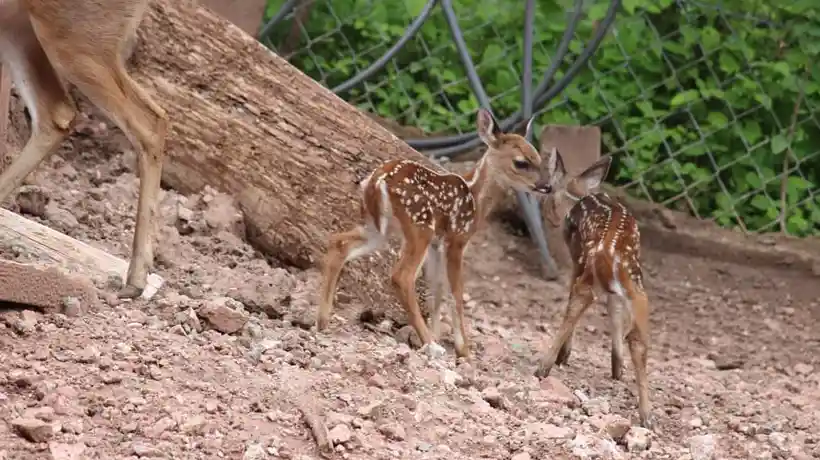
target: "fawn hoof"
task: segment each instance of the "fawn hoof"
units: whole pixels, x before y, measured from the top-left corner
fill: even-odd
[[[140,288],[129,284],[126,284],[123,288],[118,291],[117,296],[120,299],[134,299],[138,297],[142,294],[144,288]]]
[[[319,332],[326,330],[329,324],[329,320],[326,318],[319,317],[316,321],[316,331]]]
[[[534,374],[537,377],[542,379],[548,377],[551,371],[553,365],[549,363],[541,361],[539,364]]]
[[[431,342],[425,345],[419,350],[423,353],[432,359],[437,359],[441,358],[446,354],[446,350],[440,345],[435,342]]]
[[[655,424],[654,418],[651,414],[647,414],[645,415],[641,415],[640,418],[640,425],[644,428],[645,428],[649,430],[654,430]]]

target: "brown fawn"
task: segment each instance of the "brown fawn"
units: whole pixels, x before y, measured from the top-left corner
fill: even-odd
[[[123,57],[148,6],[148,0],[0,0],[0,60],[10,68],[13,81],[30,114],[32,126],[31,136],[19,156],[0,176],[0,201],[8,197],[39,164],[53,153],[70,133],[78,114],[78,109],[66,89],[65,82],[75,86],[95,105],[117,124],[138,152],[140,185],[132,253],[125,285],[119,297],[137,297],[146,286],[148,271],[153,262],[152,231],[155,221],[167,125],[167,115],[127,73]]]
[[[650,428],[651,423],[647,376],[647,355],[649,344],[649,305],[643,284],[640,257],[640,234],[636,219],[624,205],[603,192],[595,191],[606,177],[611,163],[611,156],[603,157],[576,176],[567,175],[561,155],[556,148],[544,160],[543,176],[534,191],[552,196],[552,206],[547,208],[548,217],[556,227],[563,216],[563,237],[569,249],[573,262],[568,303],[563,321],[547,353],[541,357],[536,375],[542,378],[548,376],[554,364],[565,365],[570,355],[573,331],[582,314],[594,301],[597,294],[605,294],[612,330],[611,370],[613,379],[621,380],[623,361],[623,341],[626,337],[636,375],[640,421],[643,427]]]
[[[536,149],[519,134],[502,132],[489,110],[480,109],[477,118],[477,132],[488,148],[473,170],[463,175],[440,172],[416,162],[404,160],[390,160],[375,169],[361,184],[360,212],[363,223],[350,231],[332,235],[329,240],[316,323],[318,331],[324,330],[328,325],[338,279],[345,263],[382,248],[386,242],[389,234],[398,230],[403,240],[399,257],[392,270],[392,282],[427,355],[439,357],[445,353],[439,343],[443,278],[446,274],[454,300],[453,330],[456,355],[463,358],[469,355],[468,335],[464,317],[462,266],[465,249],[489,210],[494,194],[490,187],[509,187],[531,192],[540,176],[541,158]],[[422,266],[430,289],[431,333],[424,321],[415,295],[415,283]],[[531,119],[526,127],[527,133],[533,124]]]

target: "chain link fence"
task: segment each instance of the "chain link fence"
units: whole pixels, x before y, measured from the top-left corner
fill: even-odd
[[[609,181],[625,188],[631,195],[750,232],[778,231],[802,237],[820,232],[820,200],[818,196],[820,137],[817,109],[820,99],[820,6],[804,0],[782,4],[773,0],[622,0],[545,0],[522,2],[507,0],[270,0],[260,39],[307,74],[360,108],[403,126],[393,130],[421,152],[458,161],[460,155],[479,145],[474,132],[475,113],[480,106],[489,106],[507,128],[520,123],[533,111],[538,114],[535,133],[545,124],[595,124],[603,130],[603,153],[614,156]]]

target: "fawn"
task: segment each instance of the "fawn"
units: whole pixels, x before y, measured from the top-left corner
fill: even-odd
[[[490,208],[493,196],[490,186],[509,187],[531,192],[540,176],[541,158],[536,149],[519,134],[502,132],[489,110],[480,109],[477,116],[477,132],[488,148],[473,170],[463,175],[440,172],[413,161],[390,160],[375,169],[361,184],[360,214],[364,223],[349,231],[332,235],[329,240],[316,323],[318,331],[327,328],[338,279],[344,263],[382,248],[391,232],[398,230],[403,238],[400,256],[392,271],[392,281],[410,322],[423,344],[423,352],[439,358],[445,351],[437,342],[440,332],[440,311],[444,270],[449,282],[455,305],[453,320],[455,350],[458,357],[469,357],[469,346],[464,317],[462,266],[466,247]],[[429,287],[431,312],[430,331],[423,320],[415,293],[415,283],[423,264]],[[525,129],[529,132],[532,126],[532,118]]]
[[[79,111],[66,89],[65,82],[75,86],[123,130],[138,154],[140,182],[137,215],[130,262],[125,286],[118,294],[124,298],[138,297],[146,285],[148,271],[153,262],[152,229],[155,224],[167,126],[167,115],[127,73],[123,57],[148,6],[148,0],[0,0],[0,56],[3,64],[9,66],[13,80],[30,114],[32,126],[32,134],[19,156],[0,176],[0,201],[8,197],[39,164],[53,153],[70,133]]]
[[[627,340],[636,375],[640,421],[643,427],[651,428],[647,375],[647,353],[649,345],[649,305],[643,284],[640,257],[640,234],[636,219],[624,205],[603,192],[594,191],[606,177],[611,163],[611,156],[603,157],[576,176],[568,176],[560,153],[554,147],[545,162],[544,175],[533,190],[539,193],[553,195],[552,206],[547,208],[548,217],[556,227],[563,216],[563,237],[569,249],[573,262],[569,298],[563,321],[548,351],[540,360],[536,376],[547,377],[554,364],[562,365],[568,362],[574,328],[585,310],[594,302],[596,294],[606,294],[612,330],[611,370],[613,379],[621,380],[623,361],[623,339]]]

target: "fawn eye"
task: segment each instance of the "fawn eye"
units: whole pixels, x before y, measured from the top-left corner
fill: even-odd
[[[516,169],[524,170],[529,168],[530,167],[530,163],[528,161],[524,160],[513,160],[513,164]]]

